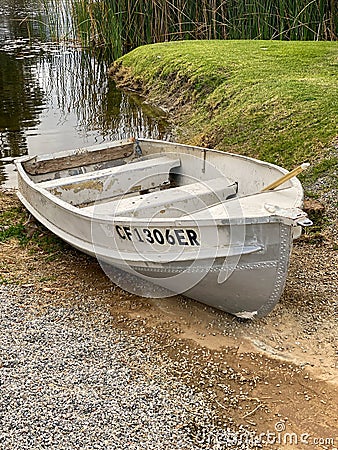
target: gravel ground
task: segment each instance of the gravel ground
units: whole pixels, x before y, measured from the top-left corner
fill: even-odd
[[[245,443],[231,446],[234,435],[229,428],[218,428],[216,414],[201,394],[178,380],[169,376],[147,337],[136,337],[109,326],[110,315],[106,308],[94,305],[99,321],[88,320],[86,303],[81,307],[48,307],[42,311],[35,307],[37,300],[28,287],[0,287],[1,304],[0,337],[1,360],[0,381],[1,387],[0,410],[0,449],[129,449],[218,449],[217,442],[223,442],[223,447],[249,448]],[[245,429],[240,427],[236,432],[243,435]]]

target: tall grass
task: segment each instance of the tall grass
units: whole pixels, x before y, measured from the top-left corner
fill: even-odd
[[[109,57],[114,59],[126,51],[143,44],[173,40],[190,39],[272,39],[295,40],[337,40],[338,9],[336,0],[208,0],[195,1],[191,0],[51,0],[60,10],[60,3],[68,6],[61,8],[63,17],[63,11],[68,11],[72,19],[72,33],[79,39],[83,46],[100,49]]]

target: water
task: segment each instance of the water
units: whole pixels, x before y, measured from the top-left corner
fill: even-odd
[[[37,4],[23,0],[0,0],[0,184],[7,186],[15,185],[15,176],[11,162],[14,157],[26,154],[37,154],[55,152],[133,136],[168,139],[170,135],[170,129],[162,112],[146,105],[138,96],[124,93],[116,89],[115,83],[106,76],[108,65],[78,48],[54,43],[47,38],[42,42],[40,23],[44,21],[38,13]],[[27,22],[27,17],[34,19]]]

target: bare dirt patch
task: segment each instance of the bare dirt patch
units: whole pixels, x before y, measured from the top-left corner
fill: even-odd
[[[110,310],[114,326],[128,331],[133,335],[147,334],[152,338],[153,344],[162,355],[163,365],[168,360],[174,361],[175,375],[205,393],[218,411],[220,422],[244,425],[258,433],[274,432],[281,442],[272,444],[267,448],[307,448],[310,444],[325,449],[332,449],[338,446],[338,274],[338,251],[327,242],[316,246],[305,242],[296,243],[292,256],[288,279],[282,300],[268,317],[253,321],[243,321],[181,296],[163,299],[145,299],[123,291],[106,277],[96,261],[66,246],[61,251],[49,252],[29,245],[20,246],[17,239],[10,239],[0,245],[2,282],[8,284],[19,284],[28,292],[35,291],[40,301],[31,307],[38,311],[53,305],[73,306],[80,303],[88,310],[88,320],[96,321],[90,306],[98,301]],[[12,192],[0,195],[0,207],[1,211],[20,205]],[[299,441],[291,443],[286,433],[294,433]],[[198,434],[198,424],[191,424],[190,428]]]

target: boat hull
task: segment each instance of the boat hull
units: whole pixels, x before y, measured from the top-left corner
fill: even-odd
[[[211,250],[211,256],[203,258],[188,257],[183,261],[166,261],[136,260],[116,250],[114,239],[107,241],[112,235],[101,230],[107,230],[107,224],[88,217],[79,216],[44,197],[37,195],[35,191],[21,180],[19,198],[27,208],[43,225],[75,248],[97,258],[108,276],[126,290],[148,297],[163,297],[175,294],[183,294],[188,297],[241,318],[263,317],[272,310],[281,297],[286,279],[293,239],[291,226],[285,225],[282,221],[249,223],[238,225],[218,225],[219,234],[232,234],[236,236],[221,256]],[[125,273],[125,277],[111,268],[118,268]],[[124,228],[122,223],[119,227]]]
[[[163,297],[175,294],[182,294],[207,305],[245,319],[251,319],[255,317],[263,317],[273,309],[281,297],[286,280],[293,240],[290,227],[278,223],[260,226],[265,240],[260,250],[251,254],[241,255],[234,255],[230,257],[199,260],[197,265],[195,261],[188,261],[184,264],[172,262],[167,264],[136,264],[132,261],[112,261],[107,258],[96,255],[108,276],[129,292],[139,293],[147,297]],[[115,272],[111,265],[125,271],[125,276]],[[155,283],[163,289],[156,289]]]
[[[144,141],[143,149],[151,153],[153,144],[160,155],[167,152],[161,163],[175,167],[182,180],[185,175],[177,160],[178,150],[182,153],[181,162],[191,154],[198,155],[186,167],[196,164],[197,176],[204,177],[209,176],[209,180],[217,181],[205,162],[212,161],[212,170],[219,165],[225,170],[228,164],[240,177],[240,168],[243,164],[246,168],[240,188],[244,189],[239,197],[231,200],[226,198],[211,206],[179,217],[171,216],[161,204],[148,206],[143,202],[147,209],[137,209],[127,217],[109,210],[112,203],[104,199],[104,182],[91,176],[91,183],[86,182],[86,173],[67,177],[67,155],[62,155],[62,170],[61,181],[56,177],[48,180],[48,173],[39,170],[39,162],[29,163],[34,174],[27,174],[22,161],[17,163],[18,172],[19,198],[33,216],[52,232],[74,247],[98,259],[108,276],[116,283],[130,292],[149,297],[163,297],[175,294],[182,294],[210,306],[246,319],[264,316],[271,311],[281,297],[286,279],[293,239],[300,233],[299,219],[307,216],[299,209],[302,201],[302,190],[298,180],[290,182],[288,188],[275,193],[261,193],[261,187],[285,169],[243,157],[191,147]],[[58,196],[70,196],[72,192],[83,200],[87,195],[85,189],[99,188],[100,197],[97,206],[79,207]],[[185,192],[172,190],[163,192],[177,192],[180,197],[181,205],[191,201]],[[47,158],[41,164],[57,167],[57,158]],[[157,216],[146,217],[145,213],[151,207],[158,212]],[[142,166],[142,159],[140,164],[133,166],[143,170],[152,171],[152,165]],[[259,189],[257,195],[251,196],[246,190],[251,183],[251,189]],[[146,197],[161,202],[161,193]],[[116,174],[118,170],[113,167],[101,170],[101,175],[111,170]],[[245,183],[250,173],[255,174],[251,182]],[[111,189],[114,180],[111,176],[107,181]],[[271,200],[279,202],[279,207],[267,202]],[[91,159],[95,157],[95,151],[90,151]],[[82,150],[80,155],[82,162],[85,157]],[[72,152],[72,162],[78,157]],[[232,192],[233,184],[225,188]],[[164,219],[160,217],[163,212],[168,215]],[[128,205],[136,201],[132,196]],[[121,175],[121,183],[126,181]]]

